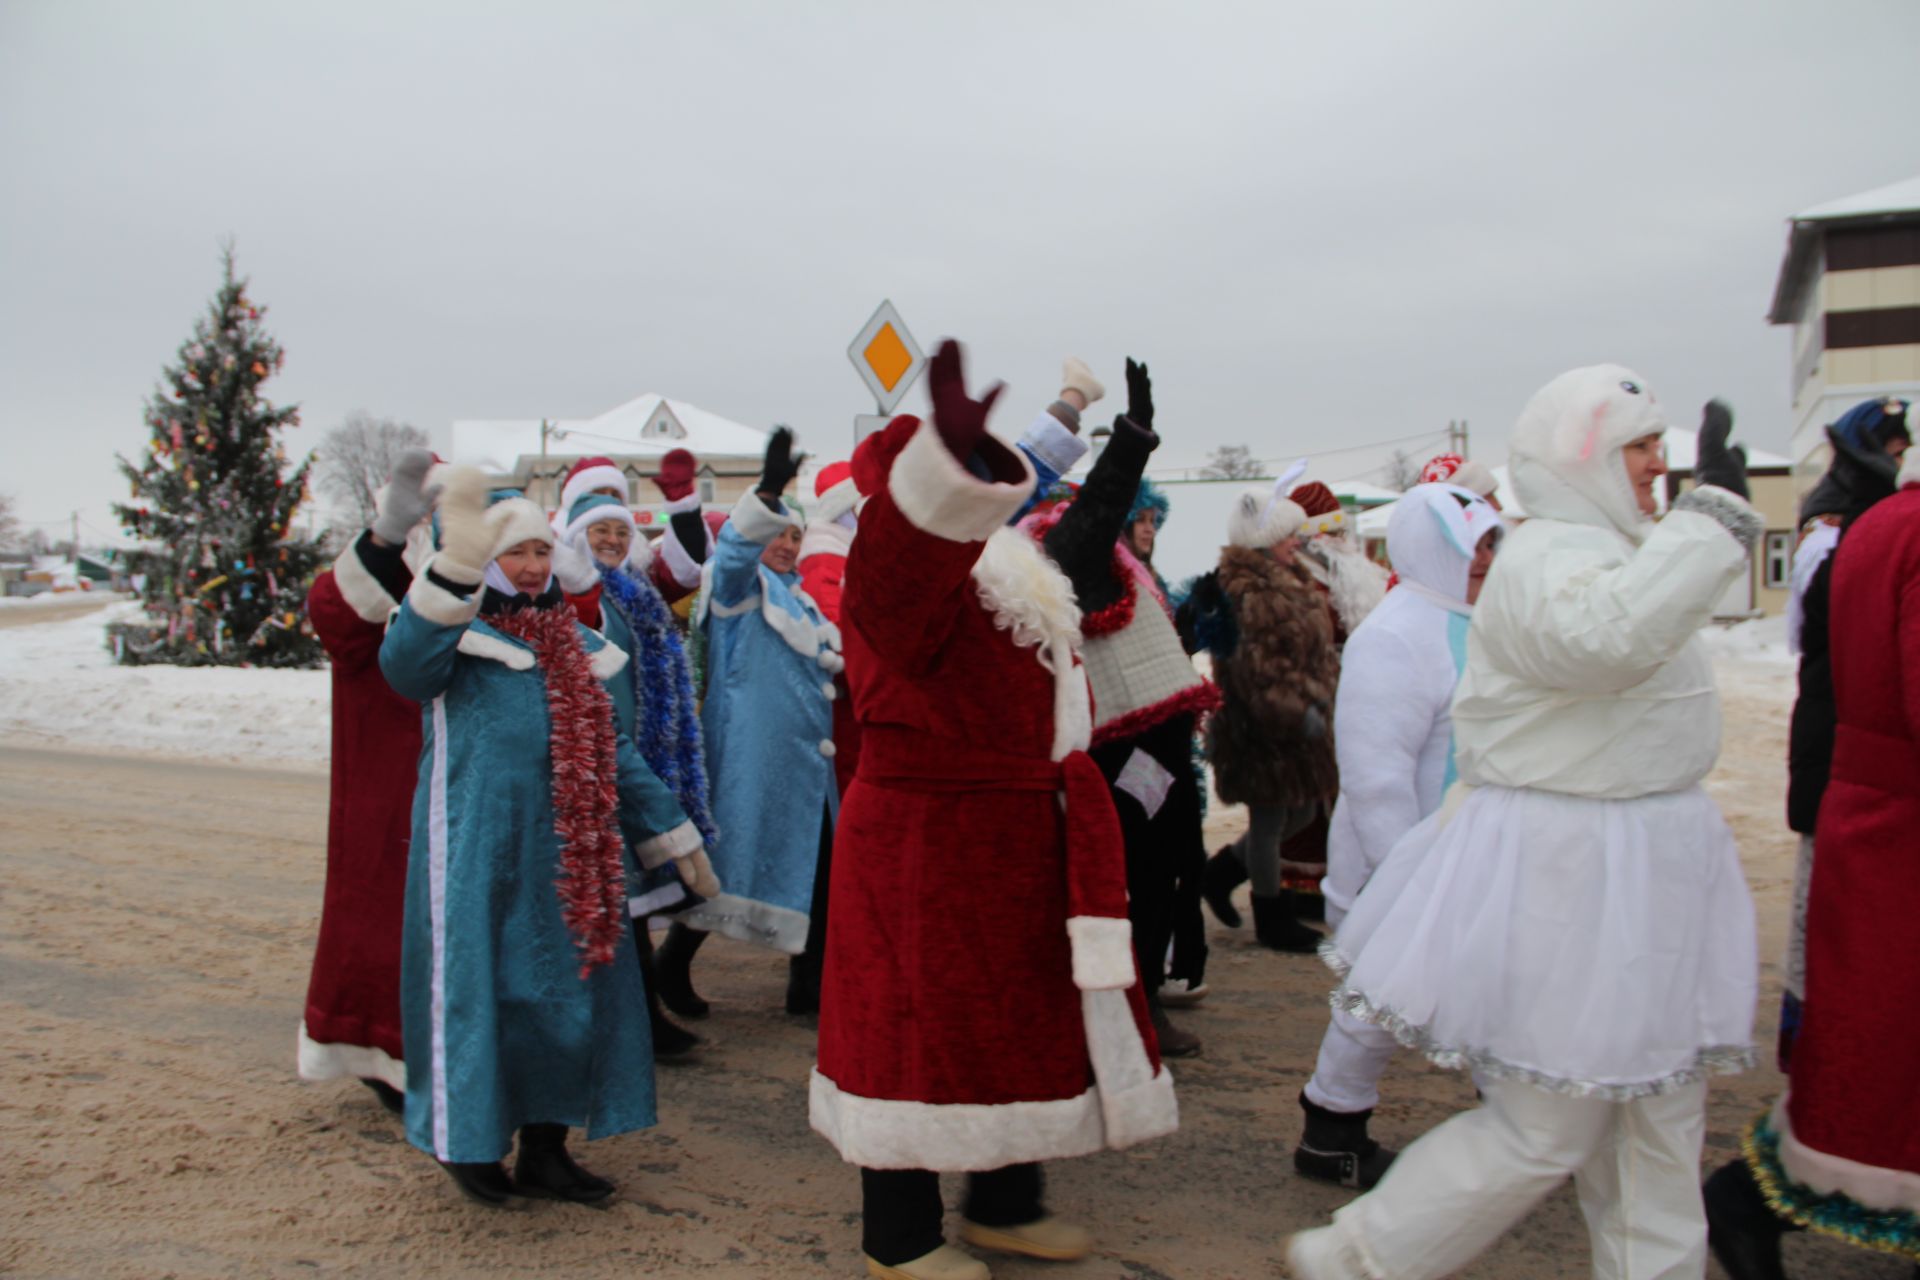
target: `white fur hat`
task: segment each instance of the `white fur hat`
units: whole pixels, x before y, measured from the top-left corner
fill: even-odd
[[[1903,463],[1897,477],[1897,486],[1903,488],[1909,486],[1920,485],[1920,449],[1910,448],[1905,453]]]
[[[538,540],[553,546],[555,535],[545,515],[537,505],[522,497],[510,497],[494,503],[487,510],[485,520],[495,534],[493,555],[498,556],[510,548],[528,540]]]
[[[1308,518],[1301,507],[1281,494],[1265,489],[1251,489],[1244,492],[1235,500],[1229,515],[1228,538],[1231,545],[1256,549],[1270,547],[1296,534]]]

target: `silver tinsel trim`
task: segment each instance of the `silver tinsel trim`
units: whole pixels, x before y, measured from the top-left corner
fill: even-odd
[[[1509,1063],[1483,1050],[1444,1045],[1434,1040],[1425,1027],[1416,1026],[1389,1007],[1376,1004],[1363,993],[1350,987],[1345,980],[1352,966],[1330,938],[1321,943],[1318,954],[1343,981],[1328,997],[1332,1008],[1388,1030],[1400,1044],[1419,1053],[1441,1068],[1470,1071],[1496,1079],[1520,1083],[1565,1096],[1621,1102],[1671,1093],[1703,1080],[1710,1074],[1732,1074],[1753,1068],[1756,1058],[1750,1045],[1708,1046],[1697,1050],[1691,1067],[1648,1081],[1625,1084],[1607,1084],[1552,1075]]]

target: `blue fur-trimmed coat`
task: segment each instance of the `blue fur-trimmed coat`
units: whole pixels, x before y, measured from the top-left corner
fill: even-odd
[[[832,703],[836,695],[833,677],[843,668],[839,631],[800,588],[798,574],[776,574],[759,562],[764,545],[790,522],[750,492],[738,501],[706,567],[698,624],[706,632],[706,694],[701,716],[718,840],[709,852],[723,894],[683,914],[687,924],[798,955],[805,947],[823,824],[839,805],[833,770]]]

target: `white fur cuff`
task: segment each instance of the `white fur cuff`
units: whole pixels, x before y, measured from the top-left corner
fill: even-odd
[[[1021,440],[1021,445],[1061,475],[1067,474],[1089,450],[1087,441],[1067,428],[1049,412],[1043,411],[1027,429]]]
[[[643,867],[652,870],[671,860],[685,857],[700,849],[703,844],[699,831],[690,820],[644,841],[634,847],[635,856]]]
[[[982,541],[1004,525],[1031,495],[1035,479],[1031,464],[1018,450],[1010,451],[1025,475],[1015,483],[983,482],[968,472],[953,457],[933,424],[922,423],[896,459],[888,483],[897,507],[915,527],[931,535],[956,542]],[[982,441],[983,448],[1006,448],[990,436]]]
[[[1136,978],[1130,922],[1124,918],[1074,916],[1067,921],[1072,953],[1074,983],[1081,991],[1126,989],[1132,986]]]
[[[414,580],[406,598],[416,614],[428,621],[444,626],[460,626],[471,622],[479,612],[483,591],[477,578],[469,596],[464,599],[431,581],[428,574],[438,567],[446,577],[457,581],[473,572],[470,568],[450,564],[437,555]]]
[[[335,583],[345,601],[364,622],[383,626],[397,603],[361,560],[358,549],[359,537],[333,563]],[[364,533],[360,537],[371,536]]]
[[[743,538],[750,542],[759,544],[770,541],[788,527],[799,523],[790,513],[776,513],[756,492],[748,491],[736,502],[730,514],[730,521]]]

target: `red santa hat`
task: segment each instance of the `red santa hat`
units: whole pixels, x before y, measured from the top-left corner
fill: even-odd
[[[815,477],[814,486],[817,501],[810,515],[810,522],[831,523],[854,509],[863,493],[854,479],[852,463],[847,461],[837,461],[823,466]]]
[[[1497,480],[1489,469],[1479,463],[1452,453],[1443,453],[1428,461],[1420,472],[1419,483],[1447,483],[1470,491],[1483,498],[1492,497],[1498,487]]]
[[[1338,499],[1327,485],[1319,481],[1310,481],[1293,489],[1289,495],[1290,500],[1300,508],[1304,517],[1301,531],[1310,535],[1338,533],[1345,530],[1346,518]]]
[[[613,490],[624,501],[628,493],[627,476],[610,458],[597,456],[579,459],[567,473],[562,486],[558,508],[559,513],[569,513],[577,499],[586,494],[604,489]]]

